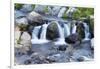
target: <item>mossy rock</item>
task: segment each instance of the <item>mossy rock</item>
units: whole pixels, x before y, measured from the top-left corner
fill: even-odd
[[[53,40],[57,38],[59,38],[59,32],[57,24],[53,22],[53,24],[52,22],[49,26],[48,24],[46,37],[48,40]]]
[[[18,4],[16,3],[14,7],[16,8],[14,9],[20,10],[24,4]]]

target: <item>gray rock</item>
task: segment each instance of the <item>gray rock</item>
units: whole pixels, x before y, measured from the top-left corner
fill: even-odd
[[[46,38],[49,40],[53,40],[57,38],[59,38],[59,32],[57,24],[55,22],[57,21],[52,21],[51,24],[48,25],[47,30]]]
[[[15,21],[16,25],[21,26],[23,24],[24,25],[28,25],[28,21],[26,17],[22,17],[24,18],[19,18],[15,19]]]
[[[14,15],[15,19],[17,18],[24,17],[26,16],[26,14],[18,10],[15,10],[14,13],[15,17]]]
[[[78,41],[80,41],[79,36],[78,34],[71,34],[73,35],[69,35],[69,36],[65,38],[65,42],[70,44],[74,44]]]
[[[25,13],[31,12],[33,9],[32,5],[26,4],[25,5],[24,4],[20,10],[21,11]]]
[[[35,12],[42,13],[42,14],[45,13],[44,9],[48,6],[42,5],[36,5],[34,9]]]
[[[43,20],[42,16],[34,11],[33,11],[27,15],[27,20],[28,18],[29,24],[30,24],[34,26],[36,26],[44,24],[43,21]]]

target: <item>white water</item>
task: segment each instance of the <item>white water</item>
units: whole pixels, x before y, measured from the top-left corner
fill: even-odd
[[[55,45],[61,45],[66,44],[65,41],[64,37],[64,33],[63,29],[59,24],[58,22],[54,22],[57,24],[59,32],[59,36],[61,36],[57,39],[59,40],[55,42],[54,41]]]
[[[42,27],[42,31],[40,37],[40,39],[46,39],[46,33],[48,24],[44,24]]]
[[[61,9],[59,13],[58,12],[58,17],[62,17],[66,10],[66,8],[64,7],[62,8]]]
[[[83,23],[83,24],[85,28],[84,31],[85,29],[85,36],[84,40],[89,40],[89,34],[90,36],[89,30],[89,26],[85,23]]]
[[[70,26],[69,28],[68,24],[64,24],[64,36],[66,37],[70,35]]]
[[[49,42],[50,41],[46,40],[46,34],[47,26],[49,25],[45,24],[44,24],[42,28],[42,32],[41,33],[40,38],[39,40],[38,36],[41,26],[38,26],[34,28],[32,35],[32,41],[31,39],[32,44],[40,44]]]
[[[32,34],[32,39],[38,39],[38,34],[41,27],[42,26],[38,26],[34,28]]]
[[[72,34],[75,34],[76,32],[77,27],[74,23],[74,25],[72,29]]]

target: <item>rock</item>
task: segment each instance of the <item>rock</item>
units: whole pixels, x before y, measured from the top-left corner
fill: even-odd
[[[24,4],[20,10],[25,13],[31,12],[33,9],[32,5],[28,4],[25,4],[25,6]]]
[[[70,60],[68,60],[68,56],[63,52],[61,53],[59,53],[53,54],[47,57],[47,59],[50,63],[59,62],[61,63],[64,62],[62,63],[67,62]]]
[[[30,47],[31,45],[31,37],[27,32],[23,32],[22,37],[21,35],[21,40],[20,44],[24,45],[22,46],[26,46]]]
[[[25,40],[26,41],[31,40],[31,36],[26,32],[23,32],[22,37],[21,35],[21,40]]]
[[[67,47],[68,46],[63,45],[61,46],[59,46],[58,49],[60,51],[65,51]]]
[[[84,59],[83,57],[79,57],[78,59],[77,57],[77,61],[81,62],[85,60]]]
[[[25,61],[24,60],[24,64],[26,64],[27,65],[32,63],[33,62],[29,59]]]
[[[26,15],[26,14],[18,10],[15,10],[14,13],[15,17],[14,15],[15,19],[18,18],[25,17]]]
[[[69,35],[69,36],[65,38],[65,42],[70,44],[74,44],[78,41],[80,41],[79,36],[78,34],[73,34]]]
[[[16,59],[16,63],[20,65],[24,64],[26,60],[30,60],[30,57],[27,55],[23,55],[19,57],[14,58]]]
[[[59,32],[57,24],[56,24],[54,20],[53,22],[50,22],[52,23],[48,25],[47,30],[46,38],[49,40],[53,40],[57,38],[59,38]]]
[[[34,9],[34,11],[41,14],[45,14],[45,8],[48,6],[42,5],[36,5]]]
[[[94,49],[94,38],[92,38],[91,41],[91,48]]]
[[[27,18],[23,17],[24,18],[17,18],[15,21],[15,23],[19,26],[23,24],[24,25],[28,25],[28,21]]]
[[[28,14],[27,18],[29,23],[30,24],[34,26],[38,26],[44,24],[43,21],[43,19],[41,15],[33,11],[32,12]]]
[[[70,57],[72,57],[74,61],[85,61],[93,59],[92,57],[93,55],[90,50],[82,49],[77,49],[79,50],[74,50],[73,53],[74,54]]]
[[[82,22],[80,23],[81,22],[77,23],[77,28],[76,32],[80,35],[78,35],[80,39],[86,38],[85,37],[85,30],[84,26]]]

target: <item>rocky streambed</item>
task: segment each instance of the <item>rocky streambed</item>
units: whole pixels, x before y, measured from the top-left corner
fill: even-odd
[[[41,64],[58,63],[75,62],[92,61],[94,57],[94,46],[93,42],[94,38],[93,28],[90,25],[86,20],[73,20],[72,18],[73,14],[79,9],[73,7],[55,6],[34,5],[26,5],[28,4],[23,5],[19,4],[21,5],[15,5],[15,42],[14,41],[15,47],[14,45],[15,64],[21,65],[36,64]],[[65,19],[62,18],[66,15],[67,15],[67,18]]]

